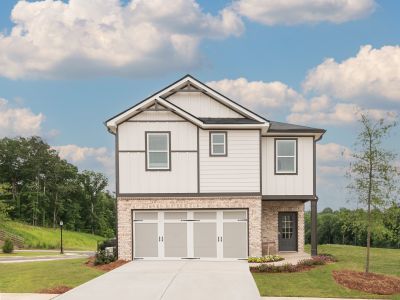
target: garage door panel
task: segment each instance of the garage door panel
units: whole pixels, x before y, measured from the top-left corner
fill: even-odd
[[[208,257],[213,258],[217,257],[217,223],[193,223],[193,233],[194,255],[196,257]]]
[[[158,257],[158,223],[136,223],[135,226],[135,245],[134,243],[135,251],[135,257]]]
[[[242,222],[223,223],[223,254],[224,258],[247,258],[247,223]]]
[[[187,223],[164,223],[164,257],[187,257]]]

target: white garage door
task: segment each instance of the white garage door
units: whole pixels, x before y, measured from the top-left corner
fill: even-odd
[[[196,210],[194,211],[133,211],[133,246],[134,258],[159,258],[163,259],[190,258],[231,258],[238,259],[247,258],[248,254],[248,239],[247,210]]]

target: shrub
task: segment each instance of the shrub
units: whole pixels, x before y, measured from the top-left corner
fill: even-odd
[[[116,238],[111,238],[113,239],[109,239],[99,243],[98,241],[97,250],[105,250],[105,248],[110,247],[115,247],[115,249],[117,245]]]
[[[116,261],[117,257],[115,253],[113,252],[109,253],[111,252],[104,250],[98,250],[95,256],[94,265],[102,265],[110,263]]]
[[[331,255],[321,255],[309,259],[305,259],[300,261],[295,265],[289,263],[282,265],[278,266],[274,265],[262,264],[256,267],[252,267],[251,270],[258,272],[272,273],[293,272],[297,272],[301,271],[306,270],[315,266],[324,265],[328,263],[337,261],[335,257]]]
[[[265,255],[267,256],[259,257],[249,257],[248,260],[249,263],[263,263],[274,262],[284,260],[284,258],[280,256],[276,255]]]
[[[9,240],[8,237],[5,241],[4,245],[3,245],[2,249],[4,253],[12,253],[14,251],[14,247],[13,243],[10,238]]]
[[[335,256],[329,253],[321,253],[317,256],[320,257],[322,259],[326,260],[328,262],[337,262],[338,260]]]
[[[287,263],[287,264],[276,266],[278,265],[272,265],[262,264],[258,266],[255,268],[254,269],[259,272],[272,273],[292,272],[294,272],[298,271],[298,269],[297,265],[292,265],[294,264]]]

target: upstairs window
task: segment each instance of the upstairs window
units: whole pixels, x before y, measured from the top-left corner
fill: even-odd
[[[275,139],[275,174],[297,174],[297,139]]]
[[[146,132],[146,170],[170,170],[170,132]]]
[[[227,132],[210,132],[210,156],[227,156]]]

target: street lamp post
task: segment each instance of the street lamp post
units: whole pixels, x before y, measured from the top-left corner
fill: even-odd
[[[60,253],[63,254],[64,254],[63,247],[63,237],[62,233],[63,227],[63,222],[61,219],[60,221],[59,225],[60,223],[61,235],[61,244]]]

